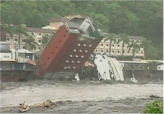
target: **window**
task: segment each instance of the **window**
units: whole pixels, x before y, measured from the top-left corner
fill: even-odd
[[[41,47],[38,47],[38,49],[41,49]]]
[[[100,51],[103,52],[103,50]]]
[[[33,31],[31,34],[32,35],[34,35]]]
[[[25,46],[23,46],[23,49],[25,49]]]
[[[10,41],[10,38],[5,39],[8,41]]]
[[[120,53],[120,51],[117,51],[117,53]]]
[[[114,47],[114,45],[111,46]]]
[[[14,39],[14,41],[18,41],[18,39]]]
[[[94,51],[97,52],[97,50]]]
[[[103,46],[103,44],[100,45]]]
[[[109,45],[110,44],[106,44],[107,48]]]
[[[9,56],[4,56],[4,58],[9,58]]]
[[[120,45],[117,45],[117,47],[120,47]]]
[[[26,39],[22,39],[22,42],[25,42]]]
[[[39,43],[41,43],[41,40],[38,40]]]
[[[38,33],[39,36],[41,36],[41,33]]]
[[[114,53],[114,50],[111,52]]]
[[[110,52],[108,50],[105,52]]]

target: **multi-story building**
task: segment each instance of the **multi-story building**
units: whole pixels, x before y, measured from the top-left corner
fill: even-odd
[[[48,29],[34,28],[28,27],[27,26],[26,31],[29,35],[32,35],[35,40],[36,44],[37,43],[35,51],[34,49],[33,52],[39,51],[39,50],[43,48],[42,41],[42,37],[44,34],[48,34],[50,35],[54,32],[56,31]],[[6,36],[6,41],[10,43],[10,48],[13,49],[15,48],[15,46],[19,39],[18,38],[18,34],[14,34],[12,39],[8,33]],[[25,40],[25,39],[29,38],[26,36],[21,34],[20,39],[21,39],[20,42],[20,49],[22,49],[29,48],[26,43]]]
[[[28,27],[27,26],[26,31],[29,35],[33,35],[33,36],[35,40],[36,43],[37,41],[36,49],[31,51],[36,52],[42,49],[43,48],[42,41],[42,36],[45,34],[49,34],[49,35],[55,32],[57,32],[55,31],[59,29],[58,28],[66,22],[68,22],[71,18],[76,17],[83,17],[80,15],[76,15],[72,16],[67,16],[59,18],[50,19],[49,21],[49,25],[41,28],[36,28]],[[13,49],[14,49],[17,44],[19,39],[17,38],[19,37],[18,34],[13,34],[13,35],[12,39],[8,33],[6,36],[6,40],[9,44],[10,42],[10,48]],[[21,34],[20,39],[21,39],[20,42],[20,49],[29,49],[29,48],[26,44],[25,39],[29,38]]]
[[[131,56],[133,55],[132,50],[133,49],[132,47],[129,51],[128,44],[125,44],[123,48],[124,48],[122,53],[122,47],[123,43],[122,41],[118,43],[116,43],[112,42],[111,49],[111,56],[123,56],[121,55],[127,56]],[[110,50],[109,52],[110,46],[110,40],[104,41],[106,39],[104,38],[99,44],[95,50],[94,52],[97,53],[103,53],[107,52],[109,55]],[[129,37],[129,42],[134,41],[142,41],[144,38],[145,40],[145,38],[138,36],[129,36],[128,39]],[[141,49],[137,52],[135,52],[135,56],[140,57],[144,57],[144,50],[143,48],[139,48]],[[117,41],[120,39],[120,36],[116,35],[118,36],[115,37]]]

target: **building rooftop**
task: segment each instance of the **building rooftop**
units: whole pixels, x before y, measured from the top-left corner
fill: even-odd
[[[59,18],[53,18],[48,21],[51,22],[68,22],[70,19],[75,18],[90,18],[90,19],[93,23],[93,19],[92,18],[88,16],[74,15],[71,15],[67,16]]]
[[[59,18],[54,18],[49,20],[49,22],[68,22],[70,19],[63,17]]]
[[[51,33],[55,31],[56,30],[47,29],[37,28],[27,27],[26,30],[28,32],[36,32],[47,33]]]
[[[43,29],[50,29],[50,26],[45,26],[43,27],[41,28]]]
[[[25,49],[19,49],[19,51],[18,49],[19,53],[34,53],[30,51]],[[13,52],[15,52],[15,49],[9,49]]]
[[[141,40],[146,39],[144,37],[140,36],[128,36],[129,39],[136,39]],[[120,38],[122,36],[118,35],[115,35],[115,38]],[[104,33],[104,35],[105,35],[105,34]]]

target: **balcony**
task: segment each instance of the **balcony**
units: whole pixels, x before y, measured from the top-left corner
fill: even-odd
[[[37,43],[39,46],[43,44],[38,42]]]
[[[37,38],[42,38],[42,36],[40,35],[36,35]]]

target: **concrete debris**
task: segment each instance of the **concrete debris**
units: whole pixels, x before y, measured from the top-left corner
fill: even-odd
[[[24,113],[22,112],[27,112],[29,110],[29,106],[24,104],[26,103],[24,102],[25,103],[20,103],[19,106],[24,109],[19,110],[19,112]]]
[[[101,79],[106,80],[110,80],[114,79],[116,81],[120,81],[118,80],[123,81],[124,81],[124,78],[121,64],[114,58],[109,57],[106,55],[97,54],[96,56],[95,54],[95,58],[94,63],[96,64],[98,72],[98,76],[99,80]]]
[[[159,96],[155,95],[151,95],[148,97],[153,98],[162,98]]]
[[[43,109],[53,108],[51,106],[56,104],[50,100],[48,100],[45,102],[36,104],[29,106],[30,105],[25,105],[25,102],[19,104],[20,107],[24,109],[19,110],[20,113],[23,113],[28,111],[30,107],[41,107]]]
[[[138,83],[138,79],[137,81],[136,78],[135,79],[134,74],[132,74],[133,78],[130,78],[130,81],[134,83]]]
[[[77,81],[81,81],[80,80],[78,72],[75,76],[75,78]]]

